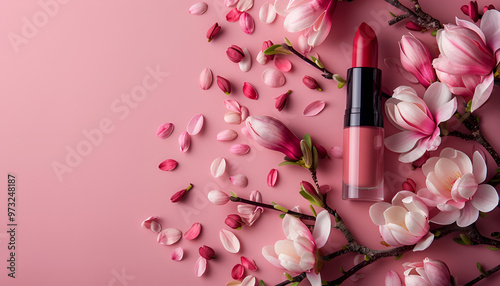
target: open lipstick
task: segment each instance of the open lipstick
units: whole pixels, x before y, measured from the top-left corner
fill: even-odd
[[[384,166],[383,161],[384,141],[383,116],[381,108],[381,70],[377,68],[378,60],[378,44],[375,32],[368,24],[361,23],[354,38],[353,49],[352,68],[348,69],[347,78],[347,92],[346,107],[344,119],[343,140],[344,153],[343,158],[343,199],[350,199],[376,201],[384,199],[383,178]]]

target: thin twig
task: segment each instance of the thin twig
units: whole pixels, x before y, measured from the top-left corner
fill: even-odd
[[[302,54],[296,50],[291,46],[286,44],[287,43],[283,43],[282,46],[303,60],[310,65],[314,67],[323,72],[322,76],[327,79],[333,79],[333,73],[329,71],[325,68],[320,67],[313,61]]]
[[[473,285],[485,278],[489,277],[492,274],[500,270],[500,264],[495,267],[491,269],[484,273],[487,275],[484,275],[482,274],[466,284],[463,286],[468,286]]]
[[[277,211],[295,216],[300,219],[312,220],[316,220],[317,219],[313,216],[297,212],[290,210],[288,210],[285,212],[281,210],[274,207],[274,205],[266,204],[253,201],[238,197],[232,196],[230,196],[230,200],[233,202],[240,202],[265,208],[272,209]]]
[[[398,0],[385,0],[386,2],[406,13],[397,16],[392,19],[388,22],[390,26],[391,25],[395,24],[405,19],[409,19],[419,26],[425,28],[435,30],[433,29],[438,29],[442,28],[440,21],[434,18],[430,15],[424,12],[419,4],[417,0],[410,1],[414,4],[413,10],[401,4]]]

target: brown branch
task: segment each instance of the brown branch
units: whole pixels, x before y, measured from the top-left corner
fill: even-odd
[[[317,219],[313,216],[297,212],[290,210],[288,210],[285,212],[281,210],[274,207],[273,205],[261,203],[234,196],[230,196],[230,200],[233,202],[239,202],[243,203],[257,206],[282,212],[282,213],[289,214],[295,216],[300,219],[312,220],[316,220]]]
[[[457,131],[452,131],[448,133],[448,135],[458,137],[463,139],[467,141],[471,140],[476,141],[482,145],[486,150],[493,158],[498,167],[500,167],[500,157],[498,153],[497,153],[491,145],[484,137],[481,133],[479,129],[478,128],[473,131],[472,130],[472,134],[465,134],[461,132]]]
[[[442,28],[440,21],[434,18],[430,15],[424,12],[418,2],[418,0],[411,1],[414,5],[413,10],[400,3],[399,0],[385,0],[386,2],[406,13],[397,16],[389,21],[389,25],[393,25],[405,19],[409,19],[419,26],[429,29],[438,29]]]
[[[485,278],[489,277],[492,274],[500,270],[500,264],[495,267],[484,273],[487,275],[484,275],[482,274],[466,284],[463,286],[468,286],[473,285]]]

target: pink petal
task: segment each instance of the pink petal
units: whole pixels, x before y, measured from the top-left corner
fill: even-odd
[[[249,111],[247,107],[243,106],[242,105],[241,112],[241,120],[242,122],[246,120],[246,117],[247,119],[249,115]]]
[[[226,123],[233,124],[237,125],[241,123],[241,114],[234,112],[229,112],[224,115],[224,120]]]
[[[425,235],[418,241],[413,249],[414,253],[416,251],[422,251],[426,249],[430,246],[433,241],[435,237],[431,232],[429,232]]]
[[[250,258],[248,258],[244,256],[242,256],[241,259],[241,263],[243,266],[245,268],[251,271],[257,271],[257,267],[254,260]]]
[[[240,243],[237,237],[231,231],[223,229],[221,229],[220,232],[220,239],[223,246],[228,252],[233,253],[238,253],[240,249]]]
[[[180,240],[182,236],[182,232],[180,230],[173,228],[167,228],[160,232],[157,238],[157,242],[164,245],[171,245],[175,243]]]
[[[385,286],[401,286],[401,280],[400,278],[395,271],[391,270],[389,270],[386,275],[385,278]]]
[[[247,154],[250,150],[250,146],[246,144],[234,144],[236,145],[232,145],[229,150],[230,150],[231,153],[238,155],[242,155]]]
[[[189,135],[194,135],[198,134],[201,130],[203,126],[204,122],[204,116],[201,114],[197,114],[191,119],[187,126],[187,131]]]
[[[178,139],[181,152],[185,152],[189,149],[191,141],[191,137],[187,131],[184,131],[184,132],[180,134],[179,139]]]
[[[326,243],[328,239],[330,234],[330,230],[332,229],[331,220],[330,214],[325,210],[322,210],[317,216],[314,229],[313,230],[313,236],[316,243],[317,248],[319,248],[323,247]]]
[[[229,200],[229,196],[225,193],[221,191],[217,190],[213,190],[208,193],[208,200],[214,204],[218,205],[222,205],[226,204]]]
[[[302,34],[301,34],[298,39],[298,51],[302,53],[303,54],[307,54],[311,51],[312,47],[308,44],[308,40],[306,36]]]
[[[255,23],[253,18],[249,13],[245,12],[244,12],[240,15],[239,22],[240,26],[243,32],[247,34],[250,34],[254,32],[255,28]]]
[[[384,202],[380,202],[373,204],[369,209],[369,215],[372,221],[375,225],[385,225],[386,223],[385,219],[383,214],[388,208],[392,206],[390,203]]]
[[[195,265],[194,270],[197,277],[200,277],[205,273],[207,265],[207,261],[205,258],[201,257],[199,257],[196,262]]]
[[[429,230],[429,224],[426,217],[421,213],[417,212],[408,212],[405,217],[405,224],[408,230],[412,235],[417,236],[422,236],[426,234]]]
[[[330,152],[334,158],[341,159],[343,158],[343,147],[337,146],[335,146],[331,148],[331,152]]]
[[[278,170],[274,169],[271,169],[268,174],[267,179],[267,185],[270,187],[274,187],[276,184],[278,177]]]
[[[231,111],[238,113],[241,113],[241,106],[236,100],[230,99],[228,99],[224,101],[224,103],[225,107]]]
[[[172,159],[168,159],[159,164],[159,169],[160,169],[164,171],[169,171],[174,170],[177,166],[178,165],[177,161],[176,161]]]
[[[276,9],[275,9],[273,4],[271,3],[266,3],[262,5],[259,11],[259,16],[260,20],[264,23],[270,24],[271,23],[275,20],[277,14]]]
[[[484,104],[488,99],[492,93],[492,92],[494,85],[494,77],[493,73],[489,73],[486,77],[479,85],[477,85],[474,91],[474,95],[472,100],[471,111],[472,112],[473,112]]]
[[[280,87],[284,85],[286,81],[284,74],[280,71],[276,69],[272,68],[271,68],[264,70],[262,74],[262,79],[266,85],[270,86],[271,87]]]
[[[482,156],[480,152],[476,151],[475,151],[473,155],[473,173],[478,183],[482,183],[486,179],[487,173],[487,168],[486,163],[483,156]]]
[[[317,100],[308,105],[304,110],[303,113],[304,116],[308,116],[309,117],[318,115],[325,107],[326,105],[325,101],[321,100]]]
[[[226,15],[226,20],[229,22],[235,22],[239,21],[240,17],[242,13],[243,12],[238,11],[237,8],[233,8],[233,9],[229,11]]]
[[[229,7],[234,5],[239,1],[237,0],[224,0],[224,3],[226,7]]]
[[[489,212],[493,210],[498,204],[499,200],[499,196],[496,190],[493,186],[486,184],[481,184],[472,198],[471,203],[473,206],[482,212]]]
[[[205,13],[208,7],[207,3],[203,2],[200,2],[193,5],[189,8],[189,13],[195,15],[201,15]]]
[[[460,201],[461,198],[462,199],[469,200],[475,194],[478,187],[478,183],[476,179],[472,173],[467,173],[462,176],[462,177],[455,181],[452,191],[452,195],[455,201]],[[454,190],[455,188],[458,192],[460,197],[454,196]]]
[[[252,63],[252,58],[247,48],[243,48],[244,57],[238,64],[242,72],[247,72],[251,69]]]
[[[254,286],[256,282],[256,278],[253,276],[251,275],[249,275],[245,277],[241,283],[241,286]]]
[[[431,217],[430,222],[432,222],[441,225],[447,225],[451,224],[457,220],[460,216],[460,210],[457,209],[452,211],[446,212],[442,211],[435,215],[436,216]]]
[[[385,146],[390,150],[394,152],[401,153],[408,152],[413,149],[419,140],[420,140],[427,135],[420,133],[412,131],[403,131],[394,134],[385,138]]]
[[[201,231],[201,224],[199,223],[194,223],[184,234],[184,238],[188,240],[192,240],[198,237]]]
[[[216,139],[219,141],[231,141],[235,139],[238,135],[239,134],[235,131],[231,129],[227,129],[222,131],[217,134]]]
[[[171,254],[171,260],[178,261],[182,260],[184,252],[182,247],[178,247],[174,249]]]
[[[237,175],[233,175],[229,178],[233,185],[235,185],[241,187],[245,187],[248,185],[248,181],[247,177],[241,174],[235,174]]]
[[[157,233],[161,231],[161,225],[159,222],[159,217],[157,216],[151,216],[142,222],[141,226],[154,232],[155,233]]]
[[[316,274],[315,271],[308,271],[310,272],[306,272],[306,276],[309,281],[311,285],[312,286],[322,286],[322,282],[320,274]]]
[[[280,71],[285,72],[289,72],[292,68],[292,64],[289,60],[284,57],[276,56],[274,61],[275,65]]]
[[[252,8],[254,4],[254,0],[239,0],[236,7],[238,11],[243,12],[248,10]]]
[[[256,190],[255,190],[251,192],[249,197],[251,201],[258,202],[262,202],[262,197],[260,192]]]
[[[274,249],[274,246],[264,246],[262,250],[262,254],[267,261],[269,262],[274,266],[279,268],[283,268],[281,265],[280,261],[277,256]]]
[[[231,277],[236,280],[240,280],[243,276],[245,271],[245,269],[242,264],[237,264],[232,268],[231,273]]]
[[[161,125],[160,125],[157,130],[157,137],[161,139],[165,139],[169,137],[173,131],[174,129],[174,125],[171,123],[166,123]]]
[[[403,77],[411,83],[417,83],[419,82],[417,78],[411,73],[404,69],[399,58],[394,58],[390,57],[392,58],[385,58],[384,61],[385,65],[391,70],[399,72]]]
[[[225,173],[226,169],[226,160],[222,157],[218,157],[212,162],[210,170],[211,170],[211,173],[214,178],[217,178],[221,176]]]
[[[254,100],[256,100],[258,97],[257,91],[255,89],[250,83],[246,82],[244,82],[243,89],[243,94],[248,98]]]
[[[249,138],[253,138],[252,137],[249,130],[245,127],[244,127],[242,128],[241,129],[241,133],[245,136]]]
[[[465,206],[460,212],[460,216],[456,221],[457,225],[461,227],[465,227],[468,226],[473,223],[478,219],[479,215],[479,210],[474,207],[470,202],[466,202]]]

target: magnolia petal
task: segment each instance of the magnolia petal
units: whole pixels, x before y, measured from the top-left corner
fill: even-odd
[[[187,126],[187,131],[189,135],[194,135],[198,134],[201,130],[203,126],[204,122],[204,116],[201,114],[197,114],[191,119]]]
[[[226,7],[229,7],[234,5],[239,1],[237,0],[224,0],[224,3]]]
[[[241,129],[241,133],[245,136],[249,138],[252,138],[252,134],[251,136],[249,129],[248,131],[248,128],[244,127],[242,128]]]
[[[178,141],[179,141],[180,150],[181,152],[185,152],[189,149],[191,141],[191,137],[187,131],[184,131],[184,132],[180,134]]]
[[[161,163],[160,162],[159,169],[160,169],[164,171],[169,171],[173,170],[177,167],[178,163],[178,162],[172,159],[166,159],[166,160]]]
[[[339,146],[335,146],[331,148],[330,152],[333,157],[337,159],[342,159],[343,157],[343,147]]]
[[[245,269],[242,264],[237,264],[232,268],[231,273],[231,277],[236,280],[240,280],[243,277]]]
[[[313,102],[307,106],[306,107],[303,112],[303,115],[309,117],[318,115],[325,107],[326,105],[325,101],[321,100],[318,100]]]
[[[405,216],[405,223],[406,227],[410,233],[411,234],[415,236],[422,236],[429,231],[429,224],[426,217],[421,213],[417,212],[407,212]]]
[[[224,115],[224,121],[229,124],[234,124],[236,125],[241,123],[241,116],[239,113],[233,112],[229,112]]]
[[[281,265],[280,261],[277,256],[274,249],[274,246],[264,246],[262,249],[262,254],[266,260],[272,264],[274,266],[279,268],[283,268]]]
[[[289,60],[284,57],[281,57],[277,56],[274,61],[275,65],[280,71],[285,72],[289,72],[292,68],[292,64]]]
[[[379,202],[372,205],[369,210],[369,215],[372,221],[375,225],[385,225],[386,223],[384,216],[384,212],[390,207],[393,206],[389,203],[385,202]]]
[[[180,240],[182,236],[182,232],[180,230],[173,228],[167,228],[160,232],[157,238],[157,242],[164,245],[171,245],[175,243]]]
[[[199,223],[194,223],[184,234],[184,238],[188,240],[192,240],[198,237],[201,231],[201,224]]]
[[[271,169],[268,174],[267,177],[267,185],[270,187],[274,187],[276,184],[278,177],[278,170],[274,169]]]
[[[194,270],[197,277],[200,277],[205,273],[207,265],[207,260],[204,258],[200,256],[197,260],[195,264]]]
[[[473,172],[474,176],[479,184],[483,182],[486,178],[487,174],[487,166],[483,156],[477,151],[475,151],[473,155]]]
[[[240,26],[243,32],[247,34],[251,34],[254,32],[255,28],[255,23],[253,17],[248,13],[247,12],[243,12],[240,16],[239,21]]]
[[[227,286],[241,286],[241,281],[237,280],[233,280],[233,281],[228,282],[224,285]]]
[[[249,115],[249,111],[247,107],[243,106],[242,105],[241,112],[241,120],[242,122],[246,120],[247,119]]]
[[[157,216],[151,216],[142,222],[141,226],[154,232],[154,233],[158,233],[161,231],[162,227],[160,223],[159,222],[159,217]]]
[[[239,174],[235,174],[237,175],[233,175],[229,178],[233,185],[235,185],[241,187],[246,187],[248,184],[248,179],[245,175]]]
[[[243,89],[243,93],[246,97],[250,99],[255,100],[258,98],[258,94],[255,88],[249,83],[248,82],[244,82]]]
[[[418,241],[413,249],[414,252],[418,251],[422,251],[426,249],[430,246],[433,241],[435,237],[431,232],[429,232],[425,235]]]
[[[178,261],[182,260],[184,252],[182,247],[178,247],[174,249],[171,254],[171,260]]]
[[[245,48],[243,48],[244,57],[238,64],[242,72],[247,72],[251,69],[252,63],[252,59],[249,51]]]
[[[399,58],[388,57],[390,58],[385,58],[384,61],[385,65],[391,70],[399,72],[405,79],[412,83],[417,83],[419,82],[417,78],[411,73],[404,69]]]
[[[236,145],[232,145],[229,150],[230,150],[231,153],[238,155],[243,155],[247,154],[250,150],[250,146],[246,144],[234,144]]]
[[[254,286],[256,282],[256,278],[253,276],[251,275],[249,275],[245,277],[241,283],[241,286]]]
[[[386,275],[385,278],[385,286],[401,286],[401,280],[397,273],[395,271],[391,270],[389,270]]]
[[[251,192],[249,197],[251,201],[258,202],[262,202],[262,196],[260,192],[256,190],[255,190]]]
[[[280,87],[284,85],[286,81],[284,74],[280,71],[276,69],[272,68],[267,68],[269,69],[264,70],[261,77],[265,84],[271,87]]]
[[[228,252],[233,253],[238,253],[240,249],[240,243],[237,237],[231,231],[223,229],[221,229],[220,232],[220,239],[223,246]]]
[[[221,176],[225,173],[226,169],[226,162],[225,158],[221,157],[218,157],[212,162],[210,170],[211,170],[211,173],[214,178],[217,178]]]
[[[235,131],[231,129],[227,129],[222,131],[221,131],[217,134],[216,139],[219,141],[231,141],[235,139],[238,135],[239,134]]]
[[[457,225],[461,227],[465,227],[468,226],[473,223],[478,219],[479,215],[479,210],[473,206],[470,202],[467,202],[464,207],[460,212],[460,216],[456,221]]]
[[[226,15],[226,20],[229,22],[235,22],[239,21],[240,15],[241,17],[242,12],[238,11],[237,8],[233,8],[233,9],[229,11]]]
[[[193,5],[189,8],[189,13],[195,15],[201,15],[205,13],[207,11],[208,7],[207,3],[203,2],[200,2]]]
[[[326,243],[329,237],[331,229],[332,228],[330,215],[326,210],[322,210],[317,216],[314,229],[313,230],[313,236],[316,243],[317,248],[319,248],[323,247]]]
[[[275,19],[277,15],[276,9],[272,3],[266,3],[262,5],[259,11],[259,17],[262,22],[268,24],[272,23]]]
[[[229,200],[229,196],[225,193],[221,191],[217,190],[213,190],[208,193],[208,200],[212,203],[218,205],[222,205],[226,204]]]
[[[446,212],[442,211],[435,215],[436,216],[431,217],[430,222],[432,222],[441,225],[448,225],[454,223],[460,216],[460,211],[461,210],[457,209],[452,211]]]
[[[243,12],[248,10],[252,8],[254,4],[254,0],[239,0],[236,7],[238,11]]]
[[[241,113],[241,106],[236,100],[230,99],[228,99],[224,101],[224,103],[225,107],[229,110],[237,113]]]
[[[259,52],[256,58],[257,62],[263,65],[267,63],[268,59],[266,55],[262,52],[264,51],[259,51]]]
[[[306,272],[306,276],[309,281],[311,285],[312,286],[322,286],[322,282],[320,274],[316,274],[315,271],[308,271],[310,272]]]
[[[160,125],[157,130],[157,137],[161,139],[165,139],[169,137],[173,131],[174,129],[174,125],[171,123],[165,123],[161,125]]]
[[[152,221],[150,226],[150,230],[155,233],[159,233],[162,229],[162,228],[161,224],[157,221]]]
[[[481,212],[489,212],[493,210],[498,204],[499,200],[499,196],[496,190],[493,186],[486,184],[480,184],[474,196],[472,197],[471,204]]]
[[[250,258],[243,256],[241,258],[241,265],[245,268],[251,271],[257,271],[257,267],[254,260]]]

